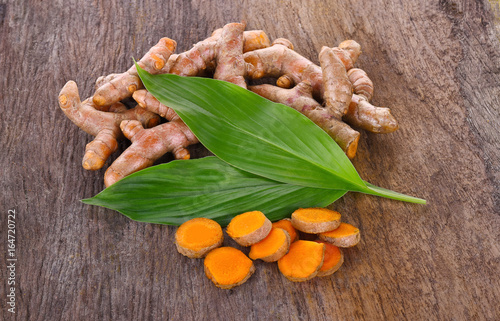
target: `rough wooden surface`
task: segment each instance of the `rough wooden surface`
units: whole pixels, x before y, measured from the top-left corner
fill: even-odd
[[[392,320],[500,320],[500,99],[500,52],[498,24],[498,1],[309,1],[178,1],[0,1],[0,47],[1,165],[0,320],[15,319],[7,310],[7,210],[17,210],[16,320],[23,320]],[[394,134],[378,135],[363,133],[354,163],[363,178],[375,184],[428,199],[427,207],[350,193],[332,206],[362,230],[362,241],[356,248],[345,251],[345,264],[334,276],[293,284],[280,275],[276,265],[257,262],[257,270],[247,283],[231,291],[219,290],[205,277],[201,261],[187,259],[176,252],[173,242],[174,227],[136,223],[111,210],[84,205],[78,201],[103,190],[103,172],[85,172],[80,165],[86,143],[91,139],[65,118],[57,105],[57,94],[66,81],[73,79],[79,84],[82,97],[90,96],[97,76],[128,69],[132,57],[140,57],[163,35],[177,40],[181,52],[226,23],[245,20],[249,29],[265,29],[271,38],[288,37],[295,45],[297,51],[316,62],[321,45],[332,46],[347,38],[358,40],[364,51],[357,65],[366,70],[376,85],[374,104],[391,107],[401,126]]]

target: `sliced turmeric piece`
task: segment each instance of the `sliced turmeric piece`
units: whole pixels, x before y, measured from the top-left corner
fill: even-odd
[[[204,261],[204,269],[206,275],[218,288],[229,289],[242,284],[247,281],[250,276],[255,272],[255,267],[252,260],[249,259],[244,253],[237,249],[232,247],[220,247],[209,252]]]
[[[352,225],[347,223],[341,223],[337,229],[319,234],[320,239],[327,242],[339,247],[346,248],[354,246],[359,243],[360,239],[360,233],[359,229]]]
[[[203,257],[212,250],[222,245],[223,241],[223,234],[221,226],[213,220],[206,218],[194,218],[180,225],[175,234],[175,242],[178,252],[190,258],[199,258]]]
[[[260,259],[266,262],[274,262],[278,260],[284,256],[288,252],[290,245],[290,237],[288,232],[283,229],[279,228],[272,228],[268,236],[261,241],[251,246],[249,257],[254,260]]]
[[[324,208],[302,208],[293,212],[291,217],[291,221],[294,227],[299,230],[306,233],[321,233],[333,230],[337,228],[340,224],[341,214],[335,211]]]
[[[281,228],[285,230],[289,234],[291,243],[292,243],[299,239],[299,236],[296,230],[293,226],[290,219],[286,218],[279,221],[272,223],[272,227],[275,228]]]
[[[323,264],[325,249],[325,245],[314,241],[299,240],[291,244],[290,248],[287,254],[278,260],[278,267],[282,274],[288,279],[295,282],[299,282],[308,280],[315,277]]]
[[[272,225],[271,221],[260,211],[251,211],[236,216],[232,219],[227,227],[227,234],[241,246],[249,246],[257,243],[263,240],[269,233],[271,231]]]
[[[344,258],[343,253],[338,247],[327,242],[320,240],[316,240],[316,242],[320,243],[325,245],[325,254],[324,261],[322,266],[318,272],[317,276],[328,276],[332,274],[338,270],[344,262]]]

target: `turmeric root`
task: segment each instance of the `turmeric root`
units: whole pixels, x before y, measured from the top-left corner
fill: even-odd
[[[198,76],[202,74],[213,67],[213,63],[216,57],[216,45],[222,29],[216,29],[210,37],[197,43],[189,50],[175,56],[169,64],[168,72],[182,76]]]
[[[272,227],[275,228],[280,228],[284,230],[289,234],[290,238],[290,242],[295,242],[299,237],[297,232],[293,226],[290,219],[286,218],[279,221],[275,222],[272,223]]]
[[[199,258],[203,257],[212,250],[222,245],[223,241],[223,234],[221,226],[213,220],[206,218],[194,218],[180,225],[175,234],[175,242],[178,252],[190,258]]]
[[[348,77],[353,86],[354,94],[344,119],[345,120],[354,126],[376,133],[389,133],[398,129],[398,123],[392,115],[389,108],[379,107],[375,107],[369,103],[373,95],[374,88],[373,83],[364,70],[354,68],[348,71]]]
[[[176,58],[172,62],[168,72],[183,76],[199,76],[214,68],[216,59],[218,54],[218,50],[217,45],[223,29],[216,29],[210,37],[195,44],[191,49],[176,56]],[[243,31],[243,52],[269,47],[270,43],[269,39],[265,33],[261,30]]]
[[[353,40],[345,40],[339,44],[338,48],[342,50],[339,54],[340,54],[339,57],[343,62],[345,66],[346,70],[350,70],[359,57],[361,53],[362,53],[360,44]]]
[[[176,46],[176,42],[168,38],[162,38],[159,43],[150,50],[138,63],[144,69],[153,74],[162,73],[171,73],[184,76],[200,76],[212,71],[216,65],[220,66],[227,65],[222,69],[235,69],[228,67],[230,63],[216,64],[216,59],[226,55],[235,55],[227,47],[239,48],[240,53],[269,47],[270,41],[266,34],[261,30],[244,31],[238,45],[231,45],[238,30],[240,25],[244,28],[244,24],[228,24],[224,28],[215,30],[211,37],[197,43],[189,50],[180,54],[172,54]],[[135,90],[143,88],[134,65],[128,71],[122,74],[113,74],[99,78],[96,84],[97,89],[94,95],[94,102],[98,107],[109,105],[131,96]],[[237,69],[241,69],[238,73],[245,74],[245,67],[241,56]],[[237,82],[238,86],[243,84],[241,77]],[[221,37],[228,41],[221,44]],[[223,48],[219,48],[220,43]]]
[[[327,242],[339,247],[345,248],[352,247],[358,244],[360,240],[360,233],[359,229],[350,224],[345,223],[341,223],[339,227],[331,231],[323,232],[318,235],[320,239]]]
[[[96,91],[93,97],[94,103],[98,106],[102,106],[109,105],[131,96],[134,91],[143,87],[137,72],[135,65],[124,73],[113,77],[108,83],[102,83],[106,80],[105,76],[100,82],[100,86]],[[148,51],[143,58],[138,61],[138,65],[149,72],[155,74],[160,73],[167,62],[170,56],[176,48],[176,42],[168,38],[162,38],[159,42]]]
[[[340,268],[344,261],[344,256],[342,251],[336,246],[321,240],[317,240],[316,242],[320,243],[325,245],[325,250],[324,261],[322,266],[316,275],[321,277],[330,275],[337,271]]]
[[[323,98],[325,107],[334,118],[341,121],[342,116],[346,113],[352,97],[352,85],[347,75],[346,68],[336,53],[340,50],[337,48],[329,48],[324,46],[320,52],[319,57],[321,67],[323,75],[323,85],[324,91]]]
[[[271,47],[259,50],[248,52],[244,54],[244,60],[248,63],[247,68],[247,77],[250,79],[259,79],[265,77],[270,77],[279,78],[285,74],[287,77],[287,85],[292,86],[299,83],[304,80],[309,81],[313,87],[313,91],[316,93],[322,92],[322,83],[316,79],[321,78],[321,71],[319,67],[306,58],[284,45],[275,41]]]
[[[146,89],[142,89],[134,92],[132,96],[139,106],[150,112],[157,114],[166,119],[172,121],[179,118],[173,109],[166,106],[161,103],[150,93]]]
[[[325,107],[333,118],[331,121],[334,132],[334,138],[341,148],[345,151],[347,156],[352,159],[355,156],[359,139],[359,133],[342,122],[342,117],[346,114],[352,98],[352,85],[347,75],[346,68],[339,57],[338,48],[333,48],[323,47],[319,55],[320,62],[323,73],[324,101]]]
[[[195,45],[190,51],[180,54],[170,70],[171,73],[188,76],[196,76],[210,67],[215,62],[216,66],[214,76],[215,79],[225,80],[246,88],[246,83],[244,78],[245,70],[245,63],[242,56],[245,46],[244,29],[246,25],[239,23],[231,23],[226,25],[220,30],[216,30],[211,37]],[[249,38],[246,49],[253,48],[257,48],[268,45],[268,38],[264,35],[254,32],[246,34]]]
[[[263,30],[252,30],[248,31],[244,31],[243,35],[244,37],[243,53],[250,51],[256,50],[269,47],[271,45],[270,40],[267,35]]]
[[[374,88],[373,83],[364,70],[357,68],[351,68],[347,73],[349,80],[352,84],[354,93],[364,97],[368,101],[370,101],[373,95]]]
[[[273,77],[278,78],[277,85],[283,88],[290,88],[297,84],[305,81],[310,83],[312,87],[312,95],[316,100],[320,100],[324,95],[324,82],[321,67],[287,47],[275,41],[271,47],[253,51],[244,54],[245,61],[249,64],[247,70],[247,77],[250,79],[259,79],[265,77]],[[391,114],[388,108],[374,106],[361,100],[355,93],[351,99],[349,106],[343,118],[348,124],[376,133],[390,133],[398,128],[397,122]],[[345,68],[349,71],[359,56],[361,52],[359,44],[352,40],[346,40],[339,45],[335,52],[336,56],[343,62]],[[363,78],[364,85],[368,84],[369,78]],[[359,83],[355,87],[359,89],[359,93],[363,94]],[[356,75],[360,78],[360,73]]]
[[[280,83],[285,84],[288,88],[303,81],[308,81],[313,88],[313,95],[318,98],[323,97],[323,81],[321,68],[309,60],[288,47],[282,44],[284,42],[280,41],[274,41],[271,47],[245,53],[244,58],[247,63],[247,77],[250,79],[259,79],[265,77],[271,77],[278,78],[287,74],[286,81],[281,77]],[[351,68],[353,64],[359,55],[355,50],[351,48],[352,52],[342,49],[340,44],[336,54],[340,55],[339,59],[344,63],[347,70]]]
[[[243,246],[249,246],[257,243],[263,240],[269,233],[271,231],[272,225],[271,221],[260,211],[251,211],[235,216],[228,225],[226,230],[228,235],[240,245]]]
[[[375,133],[389,133],[398,129],[398,123],[392,115],[389,108],[379,107],[375,107],[369,103],[373,95],[373,83],[366,73],[362,69],[354,68],[348,71],[348,77],[353,86],[354,94],[344,119],[346,121],[352,125]]]
[[[250,90],[272,101],[287,105],[295,109],[303,114],[310,119],[333,138],[345,152],[348,157],[352,159],[356,154],[360,133],[350,128],[347,124],[332,116],[329,111],[322,107],[312,96],[312,86],[307,82],[302,82],[291,89],[285,89],[267,84],[252,86],[248,86]]]
[[[95,139],[86,146],[86,151],[82,163],[83,167],[88,170],[96,170],[101,168],[112,153],[118,148],[118,142],[123,136],[119,126],[123,120],[133,120],[147,127],[153,127],[159,123],[159,117],[155,114],[151,113],[139,108],[128,109],[119,102],[111,107],[116,112],[106,112],[97,110],[91,98],[81,102],[76,83],[73,81],[68,81],[62,89],[59,95],[59,103],[60,107],[69,119],[88,134],[95,136]]]
[[[95,90],[96,90],[103,85],[107,83],[108,83],[121,74],[115,73],[114,73],[107,75],[98,77],[95,83]]]
[[[269,234],[261,241],[257,243],[252,245],[249,253],[249,257],[254,260],[260,259],[266,262],[274,262],[278,260],[285,255],[288,251],[291,242],[288,232],[283,229],[279,228],[272,228]]]
[[[294,47],[291,41],[285,38],[278,38],[273,41],[272,45],[276,45],[277,44],[282,45],[289,49],[294,50]]]
[[[176,119],[170,122],[161,124],[155,127],[145,130],[139,121],[124,121],[119,125],[123,133],[132,143],[112,164],[107,170],[104,177],[104,182],[107,187],[124,177],[132,173],[150,166],[159,158],[168,152],[173,152],[175,159],[189,159],[190,155],[186,147],[199,142],[197,138],[182,121],[181,119]]]
[[[214,79],[224,80],[235,84],[246,89],[246,82],[244,77],[246,70],[245,62],[242,55],[244,44],[243,34],[245,27],[245,25],[241,23],[232,23],[224,26],[218,41],[218,52],[216,60],[216,67],[214,75]]]
[[[376,107],[369,103],[367,99],[363,96],[354,94],[346,114],[343,118],[344,120],[353,126],[375,133],[391,133],[399,128],[398,124],[395,118],[393,117],[389,108],[381,107]]]
[[[315,277],[323,264],[325,251],[325,245],[314,241],[298,240],[290,245],[290,248],[287,254],[278,260],[278,267],[281,273],[288,279],[295,282],[305,281]]]
[[[291,218],[292,225],[297,229],[303,232],[308,233],[321,233],[333,230],[339,227],[340,224],[341,214],[335,211],[324,208],[302,208],[293,212]]]
[[[237,249],[230,247],[219,247],[209,252],[204,261],[204,268],[206,276],[218,287],[224,289],[230,289],[246,282],[255,271],[255,267],[252,260],[247,257],[244,253]]]

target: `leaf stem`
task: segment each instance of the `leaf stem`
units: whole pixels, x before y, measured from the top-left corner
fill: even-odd
[[[372,195],[380,196],[396,200],[402,201],[419,204],[425,204],[427,203],[425,199],[423,199],[395,192],[391,190],[380,187],[367,182],[366,183],[366,190],[358,191],[360,192]]]

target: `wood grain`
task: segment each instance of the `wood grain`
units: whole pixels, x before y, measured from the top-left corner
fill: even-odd
[[[416,1],[310,1],[164,1],[0,1],[0,64],[2,68],[0,104],[1,228],[0,256],[6,258],[7,210],[17,210],[17,312],[14,316],[6,310],[7,272],[4,259],[0,268],[0,319],[5,320],[467,320],[500,320],[500,111],[500,41],[498,1]],[[175,228],[134,222],[113,211],[81,204],[78,200],[94,195],[103,189],[103,171],[87,172],[80,167],[85,145],[91,139],[64,117],[57,104],[57,94],[67,80],[76,80],[83,98],[91,95],[96,77],[128,69],[132,57],[141,57],[160,37],[167,36],[178,41],[178,53],[205,38],[215,29],[233,21],[246,21],[248,29],[264,29],[271,38],[286,37],[293,42],[297,51],[318,63],[317,54],[323,45],[333,46],[346,39],[356,39],[364,49],[357,65],[367,71],[375,85],[374,104],[391,107],[401,126],[396,133],[381,135],[362,133],[357,157],[353,161],[361,176],[374,184],[428,199],[428,206],[413,205],[359,194],[349,194],[331,206],[343,214],[344,220],[360,227],[363,236],[360,245],[345,252],[345,264],[334,276],[293,284],[280,275],[276,265],[256,262],[257,271],[246,284],[229,291],[219,290],[204,276],[202,261],[188,259],[178,254],[172,241]],[[205,153],[198,147],[197,156]]]

